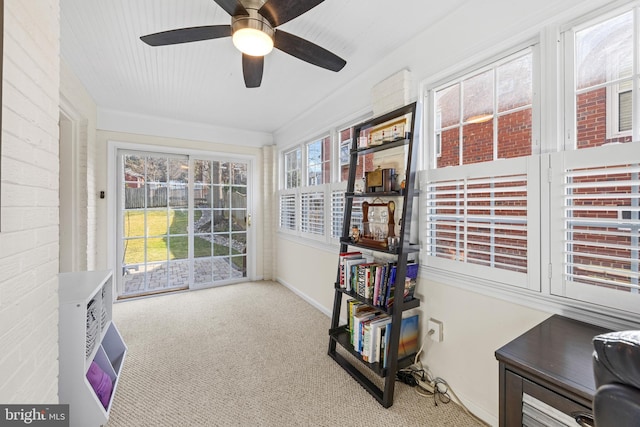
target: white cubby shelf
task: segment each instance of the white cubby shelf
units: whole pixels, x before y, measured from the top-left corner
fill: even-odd
[[[90,271],[86,272],[60,273],[59,281],[59,403],[69,404],[70,418],[70,426],[94,427],[103,425],[107,423],[127,351],[127,347],[112,320],[113,286],[112,271]],[[87,372],[93,361],[110,377],[112,384],[112,392],[106,408],[101,402],[87,378]]]

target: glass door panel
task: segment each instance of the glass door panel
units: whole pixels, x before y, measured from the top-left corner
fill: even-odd
[[[195,224],[194,243],[196,249],[194,269],[194,283],[200,286],[247,277],[246,258],[247,183],[247,164],[198,159],[194,161],[194,170],[199,172],[194,176],[196,188],[200,185],[208,191],[206,201],[199,210],[201,219]]]
[[[135,296],[177,289],[183,289],[189,286],[188,220],[188,159],[143,153],[121,155],[121,206],[123,222],[120,250],[122,262],[122,275],[119,288],[119,296]]]

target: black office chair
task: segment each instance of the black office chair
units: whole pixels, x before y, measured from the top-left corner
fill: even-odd
[[[593,358],[596,389],[593,405],[593,413],[596,427],[617,427],[640,426],[640,331],[632,331],[612,332],[596,336],[593,340],[594,350]]]

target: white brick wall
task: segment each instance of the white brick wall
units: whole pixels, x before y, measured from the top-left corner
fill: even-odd
[[[0,403],[57,403],[58,340],[58,194],[59,34],[59,0],[4,0],[4,78],[2,106],[2,133],[0,233],[0,350]]]
[[[372,90],[373,114],[377,116],[401,107],[408,104],[410,100],[411,73],[408,69],[403,69],[375,85]]]
[[[263,260],[263,278],[266,280],[276,280],[276,238],[278,214],[277,211],[278,201],[277,194],[277,150],[275,145],[263,147],[263,163],[262,196],[262,203],[264,243],[262,253],[258,252],[258,257],[262,256]]]

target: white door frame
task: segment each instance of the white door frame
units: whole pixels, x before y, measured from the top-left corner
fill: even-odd
[[[131,150],[148,152],[184,155],[206,159],[212,159],[228,161],[239,160],[247,163],[249,176],[248,187],[247,213],[251,215],[251,226],[247,227],[247,275],[243,280],[252,281],[256,278],[257,232],[255,224],[259,224],[258,211],[256,201],[255,192],[258,187],[257,175],[255,172],[256,156],[251,155],[191,149],[180,149],[172,147],[108,140],[107,145],[107,194],[112,197],[107,197],[107,264],[114,272],[114,277],[120,272],[121,266],[117,259],[118,229],[118,221],[119,215],[117,199],[119,178],[117,167],[118,155],[119,150]],[[213,286],[219,285],[214,283]]]

